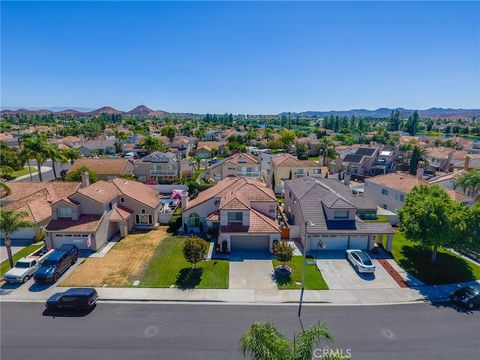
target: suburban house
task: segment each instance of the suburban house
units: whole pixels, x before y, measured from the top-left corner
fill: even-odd
[[[276,194],[281,193],[283,190],[285,180],[299,178],[309,176],[316,178],[325,177],[328,172],[328,168],[317,163],[317,162],[310,160],[299,160],[291,154],[284,153],[270,158],[270,170],[267,179],[268,186],[272,188]]]
[[[346,155],[343,159],[343,169],[346,174],[355,175],[359,175],[364,176],[369,175],[373,168],[378,156],[380,152],[379,149],[370,147],[359,147],[352,153]]]
[[[427,170],[445,172],[450,171],[453,164],[464,160],[468,155],[466,151],[460,150],[456,150],[449,148],[438,147],[440,148],[427,148],[427,152],[426,159],[428,163]]]
[[[73,147],[78,149],[81,155],[89,157],[94,155],[115,154],[116,150],[115,139],[111,138],[107,138],[101,134],[97,139],[89,140],[82,140],[81,144]]]
[[[195,151],[195,156],[204,159],[213,157],[212,156],[212,151],[214,151],[218,154],[222,154],[224,149],[227,144],[226,142],[214,141],[200,141],[197,143],[197,147]]]
[[[229,177],[243,176],[254,179],[258,179],[260,175],[260,165],[258,160],[254,155],[243,153],[237,153],[223,160],[217,162],[208,167],[207,171],[205,173],[205,179],[213,179],[216,183]]]
[[[453,171],[457,171],[461,169],[463,169],[467,171],[470,171],[474,169],[480,169],[480,155],[468,155],[470,156],[466,156],[464,160],[462,161],[457,162],[453,164]]]
[[[140,159],[134,161],[134,173],[136,178],[140,181],[145,182],[151,180],[161,183],[164,182],[171,182],[177,179],[180,173],[180,165],[179,157],[175,154],[171,152],[164,153],[156,151]]]
[[[98,250],[119,233],[121,238],[126,236],[132,228],[143,229],[151,229],[158,226],[158,216],[161,202],[157,195],[157,191],[139,182],[117,178],[111,181],[99,181],[90,185],[88,181],[88,173],[83,173],[82,178],[82,186],[75,193],[52,202],[52,218],[46,227],[47,233],[46,243],[49,248],[58,248],[64,244],[75,244],[81,249]]]
[[[19,239],[32,240],[48,224],[51,219],[52,215],[51,205],[56,201],[74,194],[80,187],[80,182],[9,182],[8,185],[11,191],[9,195],[5,196],[0,199],[0,205],[2,209],[20,211],[27,213],[25,219],[33,223],[33,226],[29,228],[23,228],[11,235],[11,239]],[[0,235],[3,239],[3,234]]]
[[[308,151],[309,156],[319,156],[320,142],[316,135],[312,134],[310,136],[301,138],[298,138],[295,145],[299,143],[305,143],[308,147]]]
[[[385,249],[390,252],[392,246],[394,230],[388,222],[365,222],[357,216],[357,207],[348,199],[337,192],[331,182],[326,179],[315,179],[311,177],[304,177],[285,181],[285,211],[290,224],[291,232],[295,227],[298,232],[300,240],[306,251],[315,257],[320,251],[354,249],[370,250],[374,248],[375,236],[377,243],[383,243],[384,236],[386,236]]]
[[[405,195],[413,189],[417,185],[422,183],[427,185],[431,184],[435,184],[435,180],[429,181],[428,182],[423,180],[423,170],[418,168],[416,176],[405,173],[393,173],[372,177],[365,179],[365,196],[368,197],[380,207],[387,210],[397,213],[399,209],[403,206]],[[473,199],[452,189],[445,188],[451,198],[459,203],[469,204],[473,203]]]
[[[276,219],[277,215],[277,203],[274,193],[261,182],[245,177],[235,177],[222,180],[214,186],[200,193],[197,198],[183,203],[183,212],[182,216],[184,232],[188,233],[211,229],[219,232],[217,243],[219,250],[223,252],[238,251],[272,251],[273,241],[279,241],[281,237],[281,229]]]
[[[115,178],[127,175],[134,176],[134,167],[132,161],[124,158],[118,159],[94,158],[81,158],[77,159],[69,170],[71,172],[76,170],[84,166],[95,172],[98,180],[112,180]]]

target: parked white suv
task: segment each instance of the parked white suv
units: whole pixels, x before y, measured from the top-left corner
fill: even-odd
[[[359,250],[346,250],[346,257],[352,264],[355,270],[360,273],[375,273],[375,266],[372,261],[369,255],[365,251]]]
[[[47,256],[55,250],[48,250],[45,246],[39,249],[38,249],[29,255],[18,260],[13,268],[4,274],[4,280],[9,283],[24,283],[28,281],[38,269]]]

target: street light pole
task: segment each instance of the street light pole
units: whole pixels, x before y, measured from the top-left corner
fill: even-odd
[[[303,299],[305,283],[306,260],[307,246],[307,239],[308,233],[307,229],[310,224],[310,226],[315,225],[310,221],[306,221],[304,225],[305,225],[304,230],[304,235],[303,254],[302,275],[302,286],[299,304],[298,315],[299,318],[301,315],[301,311]]]

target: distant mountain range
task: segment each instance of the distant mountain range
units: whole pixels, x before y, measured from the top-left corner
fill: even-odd
[[[308,111],[297,113],[289,113],[292,115],[297,116],[295,115],[310,117],[323,117],[332,115],[337,116],[348,116],[381,118],[385,117],[389,117],[392,111],[397,110],[392,108],[380,108],[375,110],[361,109],[355,109],[343,111]],[[480,116],[480,109],[464,109],[442,108],[431,108],[423,110],[418,110],[419,116],[423,118],[431,117],[434,118],[442,117],[446,118],[457,117],[467,117]],[[412,109],[398,108],[402,116],[407,117],[411,115],[415,110]],[[279,115],[289,115],[285,112]]]
[[[55,107],[40,109],[42,108],[22,108],[18,109],[10,108],[2,108],[1,115],[7,114],[22,114],[31,115],[35,114],[42,115],[50,114],[50,113],[59,115],[63,114],[77,116],[95,116],[103,114],[119,114],[141,116],[162,116],[168,114],[168,112],[161,110],[153,110],[143,105],[139,105],[133,109],[126,112],[115,109],[109,106],[105,106],[94,110],[86,108],[69,108]]]

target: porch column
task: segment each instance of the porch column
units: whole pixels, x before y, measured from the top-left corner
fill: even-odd
[[[391,252],[393,239],[394,234],[387,234],[386,249],[384,249],[388,252]]]
[[[369,251],[373,249],[374,247],[374,240],[375,234],[372,234],[368,235],[368,249]]]
[[[377,238],[376,242],[378,245],[382,245],[383,243],[383,236],[385,235],[381,234],[377,234],[376,237]]]

